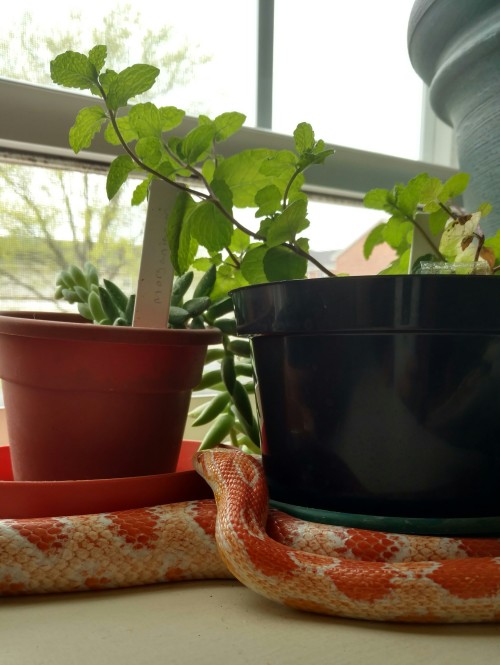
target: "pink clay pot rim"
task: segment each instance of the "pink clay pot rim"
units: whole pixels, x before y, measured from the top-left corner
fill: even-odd
[[[100,342],[131,344],[153,344],[178,346],[193,345],[205,345],[221,343],[222,338],[221,332],[215,328],[210,328],[197,330],[189,329],[170,329],[136,328],[125,326],[104,326],[92,324],[82,317],[76,314],[52,312],[24,311],[0,311],[0,334],[14,335],[33,338],[54,339],[69,339]]]

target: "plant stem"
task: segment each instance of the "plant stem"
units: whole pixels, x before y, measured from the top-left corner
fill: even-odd
[[[180,190],[203,199],[208,199],[209,196],[192,189],[186,185],[179,183],[161,174],[141,161],[130,148],[123,138],[116,122],[116,114],[108,108],[110,120],[124,150],[141,169],[172,186]]]
[[[227,247],[225,248],[229,256],[233,262],[234,267],[238,269],[239,269],[241,264],[240,263],[238,259],[230,249],[231,248]]]
[[[300,247],[293,243],[284,243],[283,245],[298,255],[306,259],[314,265],[322,272],[329,277],[335,277],[337,276],[328,269],[319,261],[307,252],[301,249]]]
[[[420,225],[418,225],[414,219],[410,217],[406,218],[413,224],[414,228],[414,233],[416,229],[424,238],[426,242],[431,248],[433,252],[442,262],[446,261],[445,257],[444,257],[427,232],[422,229]]]
[[[106,104],[111,122],[115,132],[124,150],[139,167],[148,173],[174,187],[206,201],[210,201],[234,226],[247,235],[257,240],[265,241],[265,237],[258,233],[253,232],[237,221],[231,213],[227,211],[213,191],[208,182],[201,173],[191,166],[183,163],[173,154],[169,148],[165,146],[170,156],[181,168],[190,170],[196,177],[200,178],[207,190],[207,194],[194,190],[186,185],[166,177],[144,163],[135,154],[125,141],[118,126],[115,113]],[[306,259],[315,266],[328,277],[336,277],[333,273],[317,259],[292,242],[283,244],[290,250]],[[302,170],[298,168],[289,181],[284,194],[284,205],[286,205],[287,196],[292,184]],[[236,267],[240,265],[236,257],[228,249],[228,252]],[[106,103],[106,95],[103,89],[99,86],[104,102]]]
[[[477,262],[479,259],[482,248],[484,244],[485,240],[484,234],[479,234],[475,232],[474,231],[474,235],[478,240],[478,244],[475,255],[474,261]]]
[[[302,169],[298,168],[296,170],[290,179],[285,189],[284,195],[283,198],[283,207],[286,207],[286,203],[288,198],[288,194],[294,181],[302,171]]]
[[[439,202],[439,206],[451,217],[455,220],[457,220],[458,219],[460,215],[456,213],[450,208],[445,204],[441,202]]]

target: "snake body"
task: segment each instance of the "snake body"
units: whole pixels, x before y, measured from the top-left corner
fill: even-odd
[[[51,518],[0,520],[0,595],[11,595],[113,588],[181,580],[237,578],[240,582],[268,598],[294,608],[329,615],[385,621],[416,622],[500,622],[500,538],[448,538],[400,535],[308,523],[268,508],[268,495],[261,464],[256,458],[237,451],[220,449],[196,454],[194,466],[213,488],[215,500],[200,500],[111,513]]]

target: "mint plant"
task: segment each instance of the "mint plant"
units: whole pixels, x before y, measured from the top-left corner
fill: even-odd
[[[168,218],[166,235],[176,276],[169,314],[169,326],[196,328],[210,325],[218,327],[223,333],[223,349],[209,349],[206,363],[216,363],[217,368],[206,370],[198,389],[209,388],[216,393],[214,398],[194,416],[194,425],[213,423],[201,446],[209,448],[229,436],[233,443],[253,452],[258,451],[259,440],[257,423],[247,394],[253,390],[249,343],[234,338],[236,330],[229,291],[233,288],[261,282],[304,278],[310,261],[328,277],[333,274],[309,253],[309,243],[303,233],[309,225],[307,214],[308,199],[302,190],[306,168],[323,162],[335,152],[317,139],[309,123],[300,123],[294,133],[295,152],[287,150],[249,149],[225,158],[218,151],[218,145],[240,130],[246,117],[238,112],[224,113],[213,119],[201,114],[195,128],[183,135],[176,133],[186,113],[174,106],[157,106],[150,102],[130,105],[130,100],[152,88],[159,73],[156,67],[146,64],[135,64],[119,72],[106,68],[107,47],[97,44],[87,55],[72,51],[60,54],[50,63],[51,79],[61,86],[91,91],[102,103],[82,108],[69,132],[69,143],[75,153],[90,147],[96,135],[103,130],[105,141],[124,149],[109,166],[106,187],[109,199],[113,198],[130,176],[140,176],[130,203],[137,205],[146,201],[152,180],[158,179],[177,189],[178,194]],[[100,324],[131,325],[125,298],[108,280],[98,285],[92,267],[77,268],[73,266],[58,277],[56,296],[77,303],[82,315]],[[255,231],[240,221],[234,209],[251,208],[257,221]],[[192,299],[183,299],[193,279],[193,270],[205,271]],[[198,256],[200,247],[207,256]]]
[[[246,116],[237,112],[224,113],[213,119],[203,115],[198,118],[198,125],[182,137],[174,134],[186,113],[173,106],[158,107],[149,102],[127,106],[130,99],[151,89],[159,73],[157,67],[139,63],[118,72],[105,68],[107,46],[97,45],[87,55],[71,51],[58,55],[51,63],[51,80],[62,86],[88,90],[101,99],[105,105],[94,105],[81,109],[69,134],[69,142],[75,153],[89,147],[97,133],[104,129],[104,138],[113,145],[121,145],[123,152],[110,165],[107,180],[107,196],[112,199],[131,174],[144,176],[133,192],[132,204],[137,206],[147,198],[150,183],[155,177],[180,190],[168,222],[167,235],[174,269],[179,276],[192,267],[207,269],[209,263],[216,266],[215,294],[222,298],[230,288],[258,282],[305,277],[309,260],[327,275],[333,274],[309,254],[308,240],[300,234],[310,225],[307,216],[307,197],[302,191],[305,170],[311,165],[323,163],[334,151],[317,140],[309,123],[300,123],[294,133],[296,153],[287,150],[249,149],[224,159],[216,148],[241,128]],[[236,218],[234,208],[253,208],[259,223],[258,229],[252,230]],[[209,259],[195,260],[200,245],[205,249]]]
[[[364,196],[364,203],[366,207],[384,211],[390,214],[389,219],[374,227],[366,239],[364,246],[364,258],[369,258],[375,246],[382,243],[387,243],[396,251],[397,257],[381,274],[407,273],[409,269],[410,250],[414,232],[424,234],[428,245],[434,248],[432,253],[423,257],[419,257],[411,271],[418,271],[421,260],[460,263],[486,261],[492,273],[497,271],[496,255],[500,255],[500,232],[494,237],[486,240],[480,228],[479,221],[491,211],[491,205],[483,202],[474,213],[467,213],[454,205],[453,201],[465,191],[469,181],[469,175],[465,173],[457,173],[445,182],[422,172],[405,184],[396,184],[391,190],[383,189],[373,189]],[[422,212],[428,214],[428,234],[417,222],[417,215]]]

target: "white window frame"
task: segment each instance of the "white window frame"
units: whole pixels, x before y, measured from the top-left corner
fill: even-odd
[[[69,147],[68,133],[79,110],[89,103],[100,103],[97,99],[90,101],[82,95],[0,78],[0,150],[18,158],[45,157],[104,165],[109,163],[119,153],[119,149],[106,143],[101,136],[97,137],[93,148],[75,155]],[[425,171],[444,179],[456,172],[455,168],[435,164],[429,161],[417,161],[340,146],[328,146],[335,148],[336,154],[323,165],[309,170],[307,178],[309,191],[344,198],[360,199],[370,189],[377,187],[390,188],[395,182],[405,182],[421,171]],[[222,152],[228,155],[245,148],[266,147],[273,149],[293,149],[293,138],[268,130],[245,127],[222,146]],[[429,156],[443,154],[446,136],[441,139],[440,132],[442,128],[433,126],[434,139],[430,133],[425,144]],[[181,131],[195,126],[196,118],[186,117]]]

